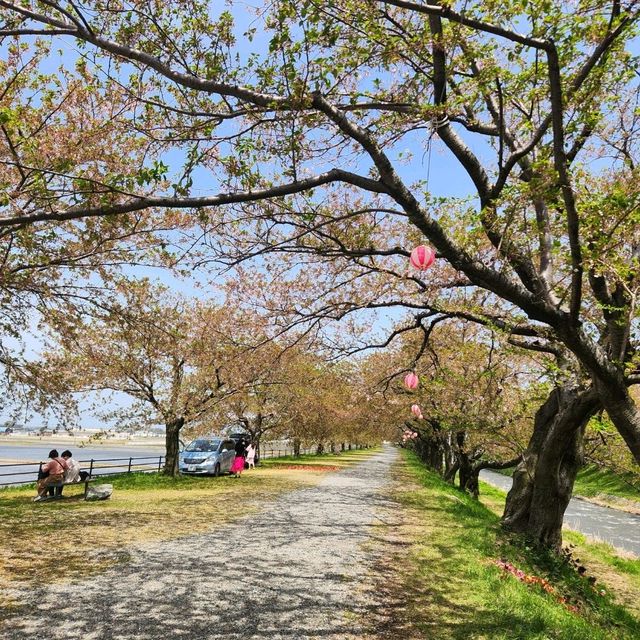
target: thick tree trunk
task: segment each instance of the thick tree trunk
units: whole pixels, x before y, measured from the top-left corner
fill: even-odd
[[[589,419],[600,406],[597,395],[592,388],[586,389],[568,384],[554,390],[536,414],[532,438],[521,462],[514,473],[512,488],[508,495],[502,522],[505,529],[526,535],[538,544],[558,549],[562,542],[561,530],[565,510],[571,497],[576,475],[582,463],[582,444],[584,429]]]
[[[558,400],[560,389],[555,388],[550,394],[541,407],[537,410],[534,420],[534,429],[523,458],[516,468],[512,480],[512,486],[507,496],[502,522],[504,527],[516,531],[524,531],[528,527],[531,500],[534,484],[535,470],[539,454],[543,447],[545,438],[558,411]]]
[[[300,457],[301,447],[301,441],[298,439],[294,439],[293,442],[293,446],[294,456],[296,457]]]
[[[470,494],[477,500],[479,496],[479,474],[483,464],[477,461],[481,454],[476,452],[472,455],[465,449],[466,435],[466,431],[459,431],[456,435],[456,442],[457,446],[456,453],[456,465],[459,471],[459,483],[460,489]]]
[[[439,473],[441,472],[442,462],[442,453],[437,441],[433,438],[426,435],[420,435],[413,443],[416,452],[421,461],[427,465],[431,469]]]
[[[474,473],[471,461],[467,453],[462,453],[460,456],[459,479],[459,487],[464,491],[470,493],[473,497],[477,499],[479,495],[479,487],[478,474]]]
[[[316,456],[317,455],[322,455],[324,452],[324,444],[321,442],[317,444]]]
[[[336,452],[336,443],[334,442],[330,442],[330,452],[333,454],[337,453]]]
[[[622,369],[618,364],[615,355],[613,358],[603,350],[593,344],[583,327],[576,329],[564,326],[556,326],[556,330],[562,339],[588,370],[603,407],[627,445],[637,463],[640,464],[640,410],[629,394],[626,381]],[[613,340],[612,351],[619,354],[625,353],[627,346],[623,344],[624,340],[628,341],[628,334],[623,340],[615,335],[620,329],[614,321],[610,326],[610,336]],[[618,314],[621,319],[624,314]]]
[[[165,424],[166,432],[166,456],[165,461],[164,474],[175,477],[179,474],[179,437],[181,428],[184,426],[184,418],[180,417],[169,421]]]

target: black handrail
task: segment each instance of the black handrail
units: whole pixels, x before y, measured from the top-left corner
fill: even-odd
[[[89,465],[89,477],[98,477],[102,475],[116,475],[141,471],[146,472],[156,471],[161,469],[165,456],[147,456],[120,458],[77,460],[83,466]],[[32,463],[8,463],[0,464],[0,469],[13,468],[29,467],[29,471],[14,471],[6,473],[0,473],[0,477],[4,477],[29,476],[29,479],[23,479],[12,481],[4,481],[0,480],[0,486],[8,486],[24,484],[30,484],[35,482],[34,478],[38,473],[44,463],[42,462]],[[100,471],[108,469],[118,469],[125,468],[126,470],[115,472],[100,473]],[[117,462],[121,464],[102,464],[106,462]],[[145,469],[142,467],[153,467],[150,469]]]

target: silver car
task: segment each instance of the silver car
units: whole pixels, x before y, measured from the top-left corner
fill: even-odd
[[[188,444],[180,454],[179,469],[181,473],[199,475],[210,475],[217,476],[223,473],[228,473],[235,457],[235,444],[234,440],[212,437],[201,437]]]

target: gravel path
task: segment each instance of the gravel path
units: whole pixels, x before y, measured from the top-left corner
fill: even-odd
[[[187,638],[214,639],[295,639],[360,640],[367,632],[361,625],[368,611],[372,612],[381,606],[365,585],[374,560],[371,542],[377,540],[377,528],[388,516],[393,505],[385,493],[389,488],[391,464],[396,460],[397,453],[391,447],[350,469],[328,475],[315,487],[290,492],[269,503],[261,513],[244,518],[209,533],[126,549],[131,555],[130,561],[105,573],[80,581],[59,583],[32,591],[11,594],[24,604],[1,633],[5,640],[31,640],[40,637],[50,640],[150,640]],[[51,553],[56,546],[44,543],[42,552]]]
[[[564,517],[564,525],[597,540],[606,542],[617,548],[624,550],[640,557],[640,516],[598,505],[576,498],[571,498]],[[513,478],[484,469],[480,474],[480,478],[490,484],[508,492],[511,487]]]

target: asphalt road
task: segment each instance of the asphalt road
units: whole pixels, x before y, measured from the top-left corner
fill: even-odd
[[[564,526],[584,534],[594,539],[606,542],[617,548],[622,549],[640,557],[640,516],[593,504],[578,498],[572,498],[564,516]],[[480,473],[480,478],[487,483],[507,491],[511,488],[512,481],[511,477],[485,470]]]

